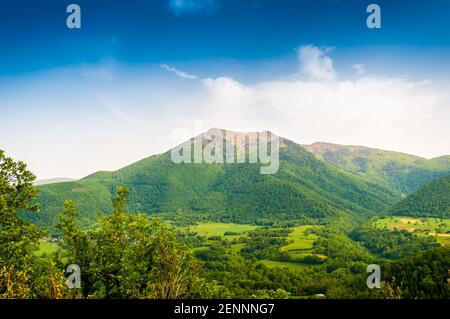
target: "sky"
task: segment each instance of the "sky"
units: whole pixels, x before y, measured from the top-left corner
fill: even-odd
[[[299,0],[120,0],[71,1],[57,0],[2,0],[0,14],[0,148],[13,158],[25,161],[39,179],[62,177],[80,178],[99,170],[114,170],[153,154],[166,151],[189,137],[215,127],[241,131],[270,130],[303,145],[319,141],[394,150],[429,158],[450,154],[450,2],[445,0],[425,1]],[[81,29],[68,29],[66,7],[73,2],[81,7]],[[366,8],[372,2],[381,7],[381,29],[368,29]]]

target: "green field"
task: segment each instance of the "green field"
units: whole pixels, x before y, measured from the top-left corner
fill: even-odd
[[[319,237],[314,234],[305,234],[305,231],[314,227],[309,225],[302,226],[292,227],[292,231],[289,235],[288,240],[293,241],[287,245],[282,248],[284,251],[295,252],[302,252],[304,253],[312,251],[314,241]]]
[[[270,268],[281,267],[286,267],[293,270],[297,270],[301,267],[309,267],[310,265],[300,262],[304,257],[312,255],[322,258],[326,258],[326,256],[314,253],[314,248],[313,243],[319,238],[316,234],[308,233],[307,230],[319,227],[321,226],[306,225],[289,228],[292,230],[288,237],[289,244],[281,248],[282,251],[287,252],[294,261],[281,261],[264,259],[259,262]]]
[[[281,248],[282,250],[287,252],[296,259],[299,259],[309,255],[314,255],[319,257],[326,258],[326,256],[321,255],[317,254],[313,254],[313,243],[318,239],[317,235],[311,233],[307,233],[307,230],[319,227],[319,226],[304,225],[302,226],[291,227],[292,231],[289,235],[288,239],[291,243]]]
[[[247,232],[254,230],[258,227],[257,226],[251,225],[240,224],[226,223],[201,223],[194,226],[187,228],[191,231],[196,233],[201,236],[204,236],[208,238],[214,236],[222,237],[229,240],[233,240],[243,236]],[[224,235],[228,232],[239,233],[239,235]]]
[[[241,249],[245,247],[245,244],[235,244],[231,245],[231,250],[235,253],[239,253]]]
[[[450,219],[432,218],[421,218],[399,217],[390,217],[376,220],[373,224],[378,228],[392,230],[406,230],[418,235],[425,236],[431,236],[435,237],[438,242],[442,245],[450,245]]]
[[[262,264],[269,268],[274,268],[278,267],[283,268],[287,268],[291,270],[298,270],[305,267],[309,267],[309,265],[307,265],[299,263],[283,261],[277,261],[265,259],[261,260],[258,262]]]
[[[34,253],[38,256],[42,256],[44,254],[49,255],[56,251],[60,248],[58,244],[56,243],[45,241],[40,241],[39,244],[39,249]]]

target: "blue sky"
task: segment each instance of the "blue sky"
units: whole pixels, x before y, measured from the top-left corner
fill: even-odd
[[[310,1],[286,0],[279,1],[267,0],[156,0],[148,1],[138,0],[120,1],[114,0],[76,1],[82,8],[82,30],[68,30],[65,25],[65,7],[72,2],[57,0],[3,0],[0,12],[0,75],[11,75],[81,63],[98,63],[107,59],[130,64],[145,63],[194,62],[199,60],[228,58],[246,61],[281,58],[287,55],[302,42],[339,47],[344,54],[345,50],[356,50],[367,56],[374,56],[412,52],[412,56],[406,62],[428,55],[433,55],[448,66],[449,62],[445,58],[450,52],[450,3],[445,0],[423,1],[395,0],[375,2],[381,6],[383,27],[379,30],[369,30],[365,24],[367,4],[374,1],[349,0],[343,1],[320,0]],[[394,56],[395,61],[400,63],[401,59]]]
[[[205,130],[213,126],[240,130],[271,129],[300,143],[309,143],[320,140],[346,144],[358,144],[401,151],[427,157],[450,154],[449,130],[450,54],[450,2],[445,0],[426,1],[294,0],[127,0],[73,0],[2,0],[0,17],[0,147],[16,158],[24,159],[40,178],[68,176],[78,178],[100,169],[115,169],[151,154],[164,151],[178,143],[170,137],[177,128],[191,128],[201,120]],[[66,26],[66,5],[78,3],[82,11],[82,29],[70,31]],[[368,3],[379,3],[382,14],[382,29],[370,30],[366,25]],[[125,150],[119,155],[114,151],[118,148]]]

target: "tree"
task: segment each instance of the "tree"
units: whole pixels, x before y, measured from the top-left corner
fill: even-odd
[[[380,289],[376,289],[373,291],[373,295],[375,298],[384,299],[401,299],[402,297],[402,291],[392,283],[382,281],[381,284]]]
[[[111,216],[101,216],[96,227],[85,232],[79,230],[76,224],[76,218],[78,214],[73,202],[66,201],[64,210],[61,214],[59,228],[63,231],[65,244],[69,247],[67,256],[70,263],[77,264],[81,267],[83,296],[91,298],[181,298],[189,297],[194,290],[197,280],[197,265],[190,251],[179,243],[174,232],[158,219],[151,219],[147,216],[142,214],[130,214],[125,212],[127,189],[123,187],[118,187]]]
[[[33,186],[35,177],[31,172],[27,170],[26,164],[20,161],[16,162],[12,159],[5,156],[4,151],[0,151],[0,298],[27,298],[32,296],[31,285],[32,273],[35,268],[36,258],[31,249],[37,244],[42,232],[36,230],[35,226],[23,220],[17,213],[27,211],[37,212],[39,208],[37,204],[33,203],[37,196],[37,191]]]

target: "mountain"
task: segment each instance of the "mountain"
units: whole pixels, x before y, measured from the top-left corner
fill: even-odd
[[[446,218],[450,218],[450,175],[447,175],[431,182],[421,187],[415,192],[404,199],[392,207],[389,211],[393,215],[417,217],[427,217]]]
[[[34,186],[37,186],[49,184],[60,183],[64,182],[75,181],[75,179],[65,178],[54,178],[50,179],[46,179],[38,180],[34,183]]]
[[[64,200],[71,199],[75,201],[80,211],[80,221],[82,225],[88,226],[93,224],[97,217],[96,212],[109,212],[115,188],[120,185],[128,187],[130,191],[128,198],[128,209],[133,212],[143,212],[169,218],[177,221],[190,222],[202,219],[260,224],[285,223],[304,221],[320,223],[329,222],[355,223],[385,209],[401,198],[387,188],[325,163],[299,145],[284,138],[280,138],[279,156],[280,160],[279,168],[276,174],[267,175],[261,174],[262,163],[190,164],[175,164],[170,157],[173,150],[149,157],[113,172],[98,172],[77,181],[39,186],[41,210],[40,214],[26,214],[26,217],[38,225],[52,227],[57,223],[59,214],[63,207]],[[247,138],[258,134],[233,132],[225,137],[224,142],[232,145],[237,154],[253,152],[251,139]],[[212,138],[223,130],[213,129],[178,146],[175,150],[200,140],[203,150],[219,140]]]
[[[427,159],[420,157],[407,154],[370,148],[361,146],[354,146],[340,145],[320,142],[309,145],[301,145],[306,149],[315,155],[317,158],[351,173],[380,184],[404,196],[410,194],[416,190],[421,186],[439,177],[450,174],[450,156],[444,156],[432,159]]]

